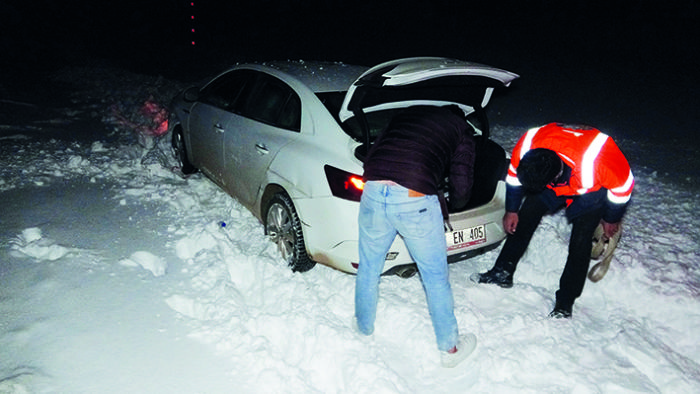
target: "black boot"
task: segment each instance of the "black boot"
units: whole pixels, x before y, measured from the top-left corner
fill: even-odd
[[[563,302],[557,300],[555,304],[554,309],[550,312],[549,317],[558,319],[563,318],[567,318],[567,319],[572,317],[572,309],[573,303]]]
[[[491,269],[484,273],[475,273],[471,278],[475,283],[494,284],[504,288],[511,288],[513,285],[513,278],[514,264],[510,263],[502,264],[497,264]]]

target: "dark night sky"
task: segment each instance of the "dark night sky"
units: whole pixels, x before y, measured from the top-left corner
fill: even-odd
[[[700,62],[697,39],[700,35],[700,3],[696,0],[651,1],[647,0],[391,0],[129,0],[106,2],[89,0],[0,0],[0,99],[31,100],[35,92],[24,93],[32,80],[40,93],[44,86],[38,76],[46,76],[68,64],[84,64],[100,59],[133,72],[188,82],[199,81],[238,61],[279,59],[330,60],[371,66],[387,60],[410,56],[444,56],[484,63],[516,72],[521,76],[488,111],[492,123],[533,125],[556,121],[588,123],[614,132],[623,130],[630,138],[649,138],[684,146],[698,146]],[[190,46],[192,26],[196,28],[196,46]]]
[[[651,1],[647,0],[429,0],[235,0],[128,0],[107,2],[80,0],[0,0],[0,12],[4,17],[0,29],[0,95],[8,95],[25,90],[26,76],[46,75],[67,63],[80,65],[99,57],[136,73],[155,75],[190,83],[212,75],[237,61],[283,59],[330,60],[371,66],[395,58],[411,56],[444,56],[479,62],[513,71],[521,75],[502,102],[513,121],[546,122],[563,119],[628,130],[670,130],[694,143],[698,118],[700,67],[696,37],[700,37],[700,4],[694,0]],[[192,26],[197,45],[190,46]]]
[[[70,60],[79,62],[82,56],[101,56],[129,67],[155,73],[177,72],[188,67],[218,66],[239,60],[258,59],[320,59],[372,65],[384,60],[404,56],[429,55],[450,56],[515,68],[518,62],[540,61],[544,58],[589,61],[594,58],[623,58],[627,61],[643,61],[644,57],[665,57],[665,61],[684,63],[695,60],[696,46],[689,37],[697,31],[699,6],[692,0],[677,0],[659,3],[643,0],[601,1],[510,0],[492,1],[447,0],[418,1],[280,0],[232,1],[196,0],[193,8],[188,0],[156,0],[103,2],[79,0],[0,1],[0,12],[5,16],[1,29],[0,50],[14,55],[1,61],[4,69],[23,62],[35,67],[54,66]],[[195,27],[196,46],[190,46],[190,27]]]

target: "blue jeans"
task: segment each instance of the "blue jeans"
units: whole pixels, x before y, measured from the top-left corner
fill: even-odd
[[[373,332],[377,306],[379,281],[384,265],[386,255],[397,234],[402,236],[412,258],[416,262],[426,296],[429,311],[437,341],[438,349],[445,352],[457,345],[458,329],[454,313],[454,301],[449,280],[443,219],[439,201],[437,195],[428,195],[420,197],[409,197],[407,187],[370,181],[366,183],[361,200],[359,218],[359,265],[356,279],[355,302],[355,311],[358,327],[362,333],[369,335]]]

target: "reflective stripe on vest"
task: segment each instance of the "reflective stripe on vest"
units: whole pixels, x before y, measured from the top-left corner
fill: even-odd
[[[578,194],[585,194],[590,188],[594,186],[595,165],[595,161],[608,138],[606,134],[600,132],[595,138],[586,150],[583,156],[581,164],[581,179],[583,188],[578,190]]]
[[[630,189],[631,189],[634,182],[634,177],[632,171],[630,170],[628,177],[624,185],[608,190],[607,196],[610,201],[614,203],[621,204],[627,203],[631,197]],[[614,193],[629,193],[625,196],[619,196]]]
[[[520,159],[531,149],[532,141],[536,134],[543,126],[541,127],[533,128],[528,130],[523,140],[523,142],[521,146]]]

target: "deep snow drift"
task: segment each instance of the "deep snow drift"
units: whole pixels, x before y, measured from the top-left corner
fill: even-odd
[[[468,275],[490,268],[498,250],[449,266],[460,330],[478,335],[477,354],[453,370],[441,369],[419,276],[408,279],[383,277],[375,335],[361,339],[352,329],[354,277],[320,265],[305,274],[292,273],[263,234],[262,225],[244,208],[198,173],[185,180],[170,168],[174,164],[154,138],[135,138],[133,128],[158,126],[143,120],[142,106],[149,100],[162,104],[181,84],[101,67],[67,70],[54,77],[60,81],[82,80],[69,101],[42,120],[0,125],[0,393],[259,393],[497,393],[700,393],[700,291],[697,170],[679,177],[671,160],[679,154],[673,141],[652,141],[594,124],[612,135],[630,160],[637,180],[633,203],[624,222],[624,233],[608,275],[598,283],[588,282],[570,320],[547,319],[565,257],[570,228],[561,214],[545,218],[519,268],[513,289],[472,285]],[[492,118],[494,138],[510,150],[525,129],[537,125],[538,119],[507,117],[495,112]],[[686,160],[696,162],[697,146],[680,146]],[[519,98],[504,97],[498,111],[512,111]],[[2,102],[5,112],[32,103]]]

